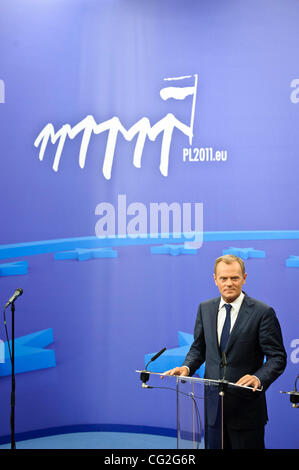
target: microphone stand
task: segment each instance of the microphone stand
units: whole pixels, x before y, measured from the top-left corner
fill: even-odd
[[[11,303],[12,323],[12,327],[11,325],[12,333],[12,338],[11,361],[11,373],[12,377],[11,384],[11,415],[10,419],[11,429],[11,449],[15,449],[16,448],[15,441],[15,372],[14,368],[15,360],[15,353],[14,348],[15,344],[14,323],[14,319],[15,309],[14,302]]]
[[[11,435],[11,449],[16,449],[15,438],[15,314],[15,307],[14,303],[17,298],[23,293],[23,289],[19,288],[15,292],[13,296],[9,299],[4,308],[4,323],[7,339],[8,348],[11,362],[11,413],[10,417]],[[11,349],[10,347],[6,321],[5,314],[6,309],[10,304],[11,306],[12,321],[11,328],[12,334],[11,345]]]
[[[15,366],[15,320],[14,322],[15,316],[15,310],[14,301],[12,301],[11,304],[12,321],[11,326],[12,337],[11,342],[11,349],[8,335],[7,326],[5,315],[5,311],[8,305],[4,307],[4,323],[7,339],[8,349],[11,362],[11,412],[10,417],[11,439],[11,449],[16,449],[15,440]]]
[[[142,380],[142,388],[152,388],[151,386],[147,385],[146,384],[146,383],[149,379],[150,374],[149,373],[147,370],[148,365],[152,362],[156,360],[162,354],[165,352],[166,348],[164,347],[163,349],[153,356],[150,360],[146,365],[145,369],[141,372],[140,377],[141,382]]]
[[[223,368],[223,377],[222,379],[219,383],[219,394],[220,398],[221,416],[221,448],[224,449],[224,397],[226,389],[227,389],[228,383],[225,378],[226,372],[227,361],[225,352],[222,352],[222,358],[221,365]]]

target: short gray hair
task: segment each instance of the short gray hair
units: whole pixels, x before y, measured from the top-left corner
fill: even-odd
[[[221,262],[223,262],[227,264],[231,264],[234,262],[238,262],[241,268],[242,275],[246,274],[245,273],[245,265],[243,260],[237,256],[236,255],[228,254],[217,258],[215,262],[214,269],[214,273],[216,274],[217,265]]]

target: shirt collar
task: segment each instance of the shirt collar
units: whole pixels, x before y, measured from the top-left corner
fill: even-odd
[[[230,304],[233,308],[234,309],[239,309],[244,298],[245,295],[242,291],[241,294],[232,302]],[[221,298],[219,306],[219,310],[224,306],[227,302],[226,303],[222,297]]]

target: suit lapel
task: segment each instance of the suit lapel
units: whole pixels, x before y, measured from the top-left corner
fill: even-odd
[[[212,306],[211,307],[210,317],[211,321],[212,342],[215,350],[218,351],[219,356],[220,358],[220,354],[218,342],[217,323],[218,313],[221,297],[214,299]]]
[[[247,295],[245,295],[237,317],[236,321],[230,334],[226,350],[226,353],[228,353],[240,333],[245,327],[252,313],[254,304],[253,303]]]

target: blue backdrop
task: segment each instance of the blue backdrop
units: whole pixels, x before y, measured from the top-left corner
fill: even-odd
[[[183,2],[176,0],[142,2],[135,0],[74,0],[28,1],[2,0],[0,7],[0,123],[1,175],[0,290],[3,307],[16,288],[23,287],[24,294],[16,303],[17,372],[16,407],[16,433],[35,432],[56,427],[101,425],[116,429],[142,426],[175,429],[175,396],[167,392],[144,394],[135,370],[144,367],[145,356],[167,346],[168,351],[155,366],[172,365],[174,348],[181,361],[185,350],[179,332],[192,335],[198,303],[218,293],[212,277],[214,259],[226,250],[239,253],[246,261],[247,278],[245,292],[273,306],[279,318],[288,355],[287,371],[267,390],[270,419],[265,436],[268,448],[298,448],[298,416],[281,390],[292,390],[298,370],[299,339],[296,295],[299,281],[298,172],[299,73],[296,53],[299,48],[299,4],[293,0]],[[173,204],[183,212],[184,204],[203,208],[203,243],[199,249],[185,251],[183,228],[176,240],[135,236],[150,232],[151,209],[155,203]],[[0,436],[9,436],[10,376],[7,348],[4,363],[0,364]],[[114,229],[116,237],[109,240],[97,237],[106,233]],[[1,339],[6,342],[2,320]],[[10,314],[7,310],[7,323],[10,328]],[[174,219],[170,217],[170,233]]]

